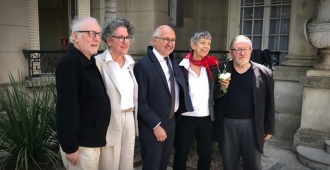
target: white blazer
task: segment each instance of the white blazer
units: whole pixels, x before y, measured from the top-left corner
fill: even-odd
[[[95,56],[96,64],[102,76],[103,80],[105,84],[106,91],[110,99],[111,107],[111,117],[106,136],[107,146],[113,146],[119,142],[120,142],[118,136],[121,136],[122,130],[120,123],[121,123],[121,95],[119,89],[118,91],[119,86],[115,76],[113,70],[108,68],[110,67],[109,62],[106,62],[106,56],[109,51],[108,49],[101,54]],[[139,136],[138,131],[138,123],[137,119],[138,109],[138,85],[135,78],[133,71],[134,64],[131,64],[129,67],[129,71],[134,83],[134,92],[133,97],[135,110],[134,112],[135,132],[136,136]],[[125,59],[131,60],[134,63],[134,59],[129,55],[125,55]]]

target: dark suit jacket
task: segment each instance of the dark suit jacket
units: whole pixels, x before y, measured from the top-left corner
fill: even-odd
[[[134,72],[136,79],[138,83],[138,109],[139,115],[138,115],[140,135],[142,136],[144,132],[148,131],[153,133],[153,128],[160,122],[166,122],[169,118],[170,111],[171,107],[171,97],[168,85],[166,79],[165,75],[158,60],[152,51],[153,47],[149,46],[147,51],[147,55],[137,62],[134,68]],[[172,62],[173,70],[175,77],[180,89],[180,109],[177,111],[193,111],[193,109],[189,95],[188,90],[187,83],[184,78],[184,76],[177,63],[174,59],[172,55],[169,56]]]
[[[274,83],[272,74],[271,70],[260,64],[250,61],[252,68],[254,72],[254,76],[253,83],[254,83],[253,90],[253,96],[255,112],[254,114],[255,128],[257,136],[259,150],[263,154],[264,134],[274,134],[275,126],[275,115],[274,92]],[[219,137],[220,119],[223,118],[223,108],[226,98],[226,94],[225,96],[215,101],[217,102],[215,104],[216,121],[218,140],[222,141]],[[232,72],[233,68],[233,61],[228,61],[226,68],[227,72]],[[223,63],[220,68],[221,72],[224,68],[224,64]]]

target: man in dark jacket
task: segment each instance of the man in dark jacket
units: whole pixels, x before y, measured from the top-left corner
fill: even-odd
[[[72,31],[68,50],[63,56],[60,61],[56,71],[57,105],[57,118],[56,122],[57,126],[57,134],[61,149],[61,154],[64,165],[69,170],[73,169],[78,170],[86,169],[91,170],[98,170],[98,163],[100,152],[100,147],[106,146],[106,133],[110,118],[110,102],[105,90],[101,76],[95,63],[95,59],[92,55],[96,54],[100,44],[101,28],[95,19],[90,17],[85,17],[74,20],[71,29]]]
[[[231,73],[231,80],[229,85],[227,94],[223,97],[216,101],[215,107],[216,117],[217,138],[218,144],[223,161],[223,166],[225,170],[237,170],[240,158],[242,156],[243,165],[244,169],[261,170],[261,153],[263,153],[263,143],[270,138],[274,132],[275,117],[274,100],[274,83],[271,70],[262,65],[250,61],[252,46],[251,40],[247,36],[240,35],[232,39],[230,53],[233,58],[233,60],[223,64],[219,71],[225,70]]]
[[[152,37],[152,46],[149,46],[147,50],[147,55],[137,62],[134,68],[134,72],[138,85],[138,112],[139,130],[141,146],[141,154],[144,162],[143,166],[143,170],[166,170],[167,168],[174,141],[175,129],[175,119],[174,112],[180,112],[193,111],[193,109],[189,95],[187,83],[182,72],[179,67],[178,63],[174,59],[171,53],[173,52],[175,45],[175,33],[173,29],[165,24],[156,28]]]

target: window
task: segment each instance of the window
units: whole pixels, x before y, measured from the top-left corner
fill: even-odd
[[[251,38],[252,43],[254,49],[268,49],[274,51],[281,51],[280,63],[284,60],[284,56],[286,56],[288,52],[289,38],[290,11],[291,4],[291,0],[241,0],[240,33],[247,36]]]
[[[77,15],[77,0],[68,0],[68,15],[69,13],[68,18],[69,16],[68,20],[69,24],[68,22],[69,29],[70,30],[71,29],[70,28],[73,18],[74,20]],[[70,32],[69,30],[69,32],[70,35]],[[71,35],[68,36],[71,37],[69,36]]]

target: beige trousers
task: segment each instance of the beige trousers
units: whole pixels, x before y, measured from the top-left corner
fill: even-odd
[[[65,165],[66,170],[98,170],[99,161],[100,155],[100,148],[99,148],[80,147],[79,146],[80,158],[80,162],[78,165],[74,165],[66,159],[66,154],[60,147],[61,156],[63,161],[64,167]]]
[[[121,138],[121,142],[119,142],[114,146],[106,146],[101,148],[101,154],[100,159],[99,170],[133,170],[134,147],[135,143],[135,130],[134,115],[131,111],[126,113],[122,113],[122,119],[121,123],[122,127],[122,132],[121,136],[114,136],[120,138]]]

